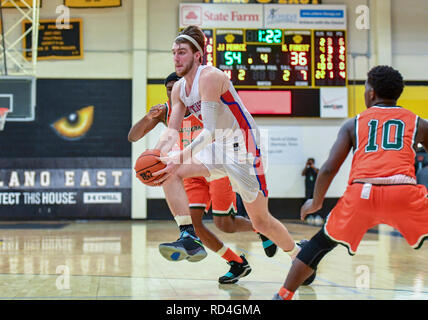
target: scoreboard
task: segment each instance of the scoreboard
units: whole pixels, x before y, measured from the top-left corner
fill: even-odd
[[[346,31],[312,30],[260,29],[203,29],[206,36],[206,47],[205,64],[213,65],[224,71],[229,77],[236,88],[305,88],[338,87],[347,85],[346,36]]]
[[[348,117],[348,78],[347,59],[348,55],[347,40],[347,7],[343,4],[290,4],[283,2],[259,1],[263,3],[242,5],[238,4],[226,4],[218,3],[203,4],[193,3],[179,3],[179,28],[183,29],[192,25],[197,25],[204,31],[206,38],[206,51],[203,64],[216,66],[227,75],[235,87],[243,103],[251,114],[261,116],[344,118]]]

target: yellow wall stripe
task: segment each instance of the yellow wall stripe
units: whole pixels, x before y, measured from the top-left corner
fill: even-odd
[[[428,86],[407,86],[397,104],[413,112],[423,118],[428,119]],[[349,117],[353,117],[357,114],[360,113],[366,109],[364,101],[364,85],[349,85]],[[151,106],[166,102],[167,98],[165,87],[161,84],[147,84],[147,106],[146,111],[148,111]]]

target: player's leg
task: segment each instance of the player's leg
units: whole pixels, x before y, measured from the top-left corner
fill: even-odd
[[[214,233],[207,228],[203,222],[203,217],[205,209],[201,208],[190,208],[190,212],[192,217],[192,221],[197,235],[200,238],[204,245],[214,252],[218,252],[223,246],[223,244],[217,237]]]
[[[237,195],[233,190],[230,181],[228,177],[210,181],[210,191],[212,202],[213,219],[216,226],[222,231],[227,233],[244,232],[252,231],[257,233],[262,242],[265,253],[268,257],[273,257],[277,251],[277,247],[274,242],[269,239],[265,236],[254,229],[251,220],[246,217],[237,215]]]
[[[296,258],[293,262],[284,284],[279,291],[274,297],[275,300],[290,300],[293,298],[295,291],[311,277],[322,259],[325,255],[338,245],[325,235],[323,230],[320,230],[308,243],[303,246]]]
[[[191,217],[197,235],[206,247],[215,252],[219,251],[223,247],[223,243],[203,224],[203,215],[209,208],[211,204],[210,185],[205,178],[201,177],[195,178],[184,178],[184,187],[188,198]]]
[[[210,230],[206,226],[203,222],[203,217],[204,213],[211,205],[211,183],[207,182],[205,178],[200,177],[198,178],[192,178],[184,179],[184,185],[189,201],[190,212],[192,217],[192,221],[197,235],[200,238],[204,245],[213,251],[226,261],[231,266],[231,270],[224,276],[219,278],[219,283],[235,283],[240,278],[247,275],[251,272],[251,268],[245,258],[238,255],[229,248]],[[222,210],[236,212],[234,200],[232,198],[226,206],[219,208]],[[223,196],[227,197],[227,193],[223,192]]]
[[[236,195],[232,188],[230,181],[228,177],[224,177],[216,180],[211,180],[209,184],[209,190],[212,203],[213,220],[216,226],[223,232],[230,233],[252,231],[254,230],[250,220],[242,216],[236,216],[237,210]]]
[[[325,255],[340,243],[346,246],[351,255],[355,254],[359,244],[367,230],[380,222],[379,217],[379,211],[372,208],[376,197],[372,196],[369,200],[361,198],[363,184],[353,184],[348,187],[343,196],[336,205],[331,212],[324,227],[301,249],[290,270],[283,286],[273,298],[277,300],[291,300],[295,292],[317,268],[318,264]]]
[[[421,248],[425,240],[428,239],[428,192],[425,186],[421,185],[398,185],[394,186],[378,186],[374,191],[381,194],[383,202],[378,204],[384,211],[384,223],[389,225],[397,229],[411,247],[416,250]]]
[[[262,192],[258,192],[255,200],[251,202],[247,202],[245,198],[243,198],[244,205],[254,227],[257,231],[263,234],[274,242],[278,246],[286,252],[288,252],[293,259],[299,250],[287,229],[282,223],[271,215],[268,209],[268,198],[264,196]],[[242,192],[240,196],[243,196]]]
[[[180,229],[180,236],[177,241],[170,243],[163,243],[159,245],[159,250],[162,256],[171,261],[179,261],[185,259],[192,262],[196,262],[205,258],[207,254],[199,238],[197,238],[190,213],[187,196],[183,184],[183,178],[187,177],[204,176],[209,175],[208,169],[201,164],[184,164],[162,185],[168,205]]]
[[[239,256],[222,242],[216,235],[207,228],[203,222],[204,209],[197,209],[191,208],[190,210],[194,227],[197,234],[205,246],[209,248],[228,263],[232,268],[223,276],[219,278],[219,283],[236,283],[241,278],[247,275],[251,272],[251,268],[243,255]]]

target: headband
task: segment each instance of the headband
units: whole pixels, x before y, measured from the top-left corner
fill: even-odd
[[[195,39],[194,39],[190,36],[182,34],[182,35],[177,36],[175,40],[174,41],[174,42],[180,38],[184,38],[190,41],[198,50],[201,54],[202,57],[204,55],[203,52],[203,51],[199,45],[196,41]]]

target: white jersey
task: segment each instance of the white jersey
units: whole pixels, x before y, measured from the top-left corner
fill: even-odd
[[[223,138],[226,142],[233,143],[239,141],[245,141],[246,151],[256,156],[260,156],[260,133],[254,119],[245,107],[231,82],[229,90],[220,97],[222,102],[220,105],[221,110],[217,112],[216,130],[223,132]],[[180,98],[189,111],[202,121],[201,108],[201,97],[199,91],[199,80],[201,71],[207,67],[200,65],[196,73],[190,93],[186,95],[186,81],[184,77],[179,80],[181,86],[180,91]]]
[[[251,202],[255,199],[260,191],[266,196],[268,194],[260,150],[260,133],[256,124],[253,118],[243,104],[231,82],[229,90],[220,97],[221,103],[217,111],[217,115],[214,142],[203,149],[200,153],[196,154],[196,158],[204,164],[210,172],[210,177],[212,181],[228,175],[234,191],[239,193],[244,201]],[[201,110],[201,97],[199,91],[199,82],[201,71],[208,66],[199,66],[190,93],[186,95],[186,81],[184,77],[179,80],[180,87],[180,99],[190,112],[203,122]]]

